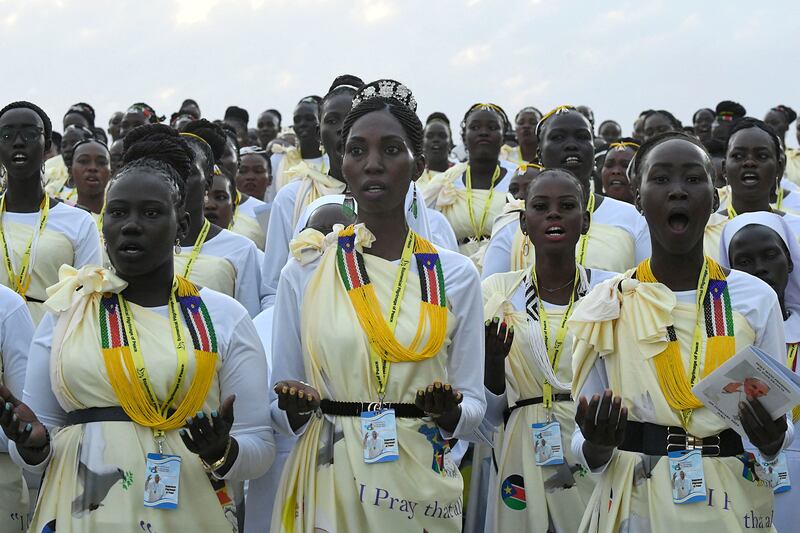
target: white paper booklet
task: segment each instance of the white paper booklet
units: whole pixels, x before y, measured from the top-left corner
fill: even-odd
[[[800,403],[800,377],[766,353],[754,346],[749,346],[732,357],[693,387],[692,392],[710,409],[726,421],[728,425],[741,435],[746,436],[738,415],[738,404],[749,399],[758,399],[774,420],[783,415]]]

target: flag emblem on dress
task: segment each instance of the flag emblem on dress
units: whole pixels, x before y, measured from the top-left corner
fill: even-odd
[[[731,303],[726,280],[718,280],[710,279],[708,288],[704,303],[704,311],[707,333],[707,337],[723,336],[734,336],[734,329],[731,308]]]
[[[523,477],[517,474],[512,474],[504,480],[501,486],[501,497],[506,506],[514,510],[522,510],[526,508],[526,501],[524,483]]]

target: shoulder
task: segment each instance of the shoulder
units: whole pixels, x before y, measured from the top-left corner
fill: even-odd
[[[0,285],[0,322],[4,322],[7,318],[23,308],[27,308],[25,302],[20,295],[15,292],[4,285]]]
[[[731,304],[733,309],[743,314],[758,311],[767,313],[775,306],[779,306],[778,300],[774,291],[770,286],[760,279],[744,272],[736,270],[731,270],[727,277],[728,289],[731,299]]]
[[[207,242],[212,243],[216,240],[218,240],[218,244],[223,245],[232,249],[244,251],[249,251],[256,248],[255,244],[248,238],[223,228],[219,234],[215,238]]]
[[[481,284],[484,295],[485,296],[495,292],[502,292],[507,293],[515,285],[519,285],[524,278],[524,271],[518,270],[519,271],[505,272],[493,274],[484,279]]]
[[[439,255],[445,280],[446,282],[455,281],[467,281],[473,278],[476,286],[480,283],[477,269],[471,259],[457,252],[439,248],[437,251]]]
[[[432,177],[431,181],[442,182],[452,182],[457,180],[466,171],[467,167],[467,163],[457,163],[445,171],[436,175]]]
[[[54,202],[51,200],[52,207],[50,209],[49,217],[65,219],[72,221],[86,222],[93,223],[93,220],[89,211],[84,208],[69,205],[62,201]]]
[[[293,206],[298,192],[302,184],[302,181],[294,180],[283,186],[277,193],[273,202],[276,207],[287,205]]]
[[[243,319],[249,320],[249,315],[246,309],[237,301],[233,298],[227,295],[209,288],[205,287],[200,289],[200,295],[210,315],[218,335],[222,335],[225,338],[230,338],[232,332]]]
[[[593,268],[591,269],[587,269],[590,273],[590,278],[589,283],[590,289],[601,283],[605,281],[613,278],[619,276],[619,273],[617,273]]]
[[[603,218],[597,222],[624,227],[632,231],[641,225],[643,218],[633,205],[605,196],[602,202],[595,213],[598,218]]]

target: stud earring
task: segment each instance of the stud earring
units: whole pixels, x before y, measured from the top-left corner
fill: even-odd
[[[174,254],[179,256],[182,250],[180,243],[180,239],[176,238],[174,250]]]

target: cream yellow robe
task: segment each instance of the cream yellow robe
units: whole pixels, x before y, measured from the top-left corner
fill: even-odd
[[[237,211],[232,225],[230,231],[239,234],[248,238],[255,243],[259,250],[263,251],[265,246],[266,234],[256,218],[254,218]]]
[[[610,387],[628,409],[628,420],[649,422],[667,426],[681,426],[680,414],[671,408],[661,391],[652,358],[666,348],[665,327],[673,322],[680,345],[684,368],[688,368],[691,343],[696,321],[696,305],[676,300],[676,294],[660,283],[643,283],[630,279],[631,272],[600,285],[579,303],[569,322],[570,330],[578,340],[573,353],[573,395],[577,396],[600,354],[604,362]],[[673,505],[668,458],[617,450],[600,476],[579,530],[592,532],[645,531],[656,533],[672,533],[679,531],[727,532],[744,530],[744,516],[771,517],[773,506],[772,491],[767,487],[744,478],[747,469],[740,457],[703,457],[703,465],[708,495],[707,502]],[[745,302],[747,293],[757,305],[767,306],[764,323],[781,316],[776,300],[766,285],[743,274],[733,272],[728,278],[731,295],[737,351],[755,342],[774,352],[774,337],[782,332],[761,333],[759,339],[743,313],[751,312],[752,301]],[[687,430],[690,434],[703,438],[728,429],[724,421],[706,408],[694,410]],[[740,286],[735,292],[731,287],[735,282]],[[770,526],[760,531],[775,531]]]

